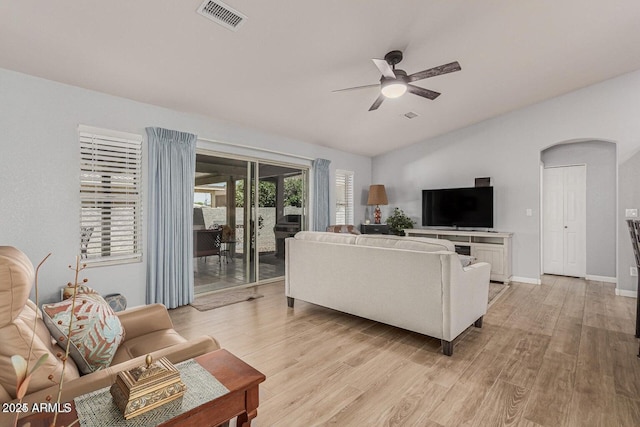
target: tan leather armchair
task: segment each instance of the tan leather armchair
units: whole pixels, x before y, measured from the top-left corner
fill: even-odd
[[[13,401],[16,396],[16,380],[10,357],[17,354],[28,357],[34,321],[36,325],[32,354],[29,363],[31,367],[43,353],[49,353],[46,363],[35,372],[23,401],[30,404],[44,402],[48,395],[55,401],[58,389],[57,382],[62,371],[62,362],[59,357],[65,353],[54,341],[43,321],[40,310],[28,298],[34,282],[34,268],[29,259],[18,249],[7,246],[0,246],[0,403]],[[172,322],[165,307],[159,303],[127,310],[117,313],[126,333],[124,341],[120,344],[110,367],[85,375],[81,375],[72,359],[68,359],[65,371],[62,402],[68,401],[82,394],[109,386],[113,383],[118,372],[142,365],[147,354],[151,354],[154,358],[167,357],[171,362],[176,363],[219,349],[219,344],[214,338],[207,336],[186,340],[174,330]],[[10,419],[10,414],[0,414],[0,426]],[[51,373],[54,380],[48,378]]]

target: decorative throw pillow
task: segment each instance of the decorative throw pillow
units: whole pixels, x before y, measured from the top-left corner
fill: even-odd
[[[117,293],[112,294],[104,295],[104,298],[107,303],[115,312],[124,311],[127,306],[127,301],[124,295]]]
[[[476,258],[471,256],[463,255],[458,255],[463,268],[473,264]]]
[[[76,301],[72,317],[72,299],[52,304],[44,304],[42,308],[44,321],[51,334],[62,348],[66,348],[68,337],[71,341],[70,355],[82,373],[87,374],[108,367],[124,337],[124,330],[119,319],[111,308],[99,294],[89,288],[76,296]],[[72,328],[69,337],[69,323],[72,318]]]

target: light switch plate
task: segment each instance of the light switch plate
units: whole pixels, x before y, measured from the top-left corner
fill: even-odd
[[[630,218],[637,218],[638,216],[638,209],[625,209],[625,217]]]
[[[531,217],[532,215],[532,209],[528,208],[527,210],[526,208],[526,216]]]

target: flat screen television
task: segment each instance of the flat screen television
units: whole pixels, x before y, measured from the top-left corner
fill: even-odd
[[[422,226],[430,226],[463,227],[493,228],[493,187],[472,187],[465,188],[422,190]]]

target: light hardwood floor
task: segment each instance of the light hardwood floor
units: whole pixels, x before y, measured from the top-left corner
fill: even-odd
[[[261,385],[259,410],[253,426],[300,426],[323,425],[352,426],[551,426],[640,426],[640,361],[638,357],[638,340],[634,338],[635,299],[615,296],[614,285],[565,277],[545,276],[541,286],[515,283],[490,307],[482,329],[470,328],[456,341],[453,358],[440,354],[438,340],[298,301],[293,309],[287,309],[282,282],[259,287],[265,297],[201,313],[189,306],[170,311],[177,330],[187,337],[209,334],[219,340],[222,346],[266,374],[267,380]]]

